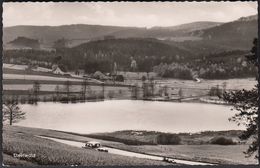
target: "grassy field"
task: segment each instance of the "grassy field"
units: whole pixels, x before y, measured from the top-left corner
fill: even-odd
[[[110,146],[113,147],[135,152],[166,156],[175,158],[180,159],[207,162],[219,164],[257,164],[257,160],[253,158],[255,157],[246,158],[243,153],[249,146],[248,142],[243,142],[239,144],[235,145],[219,145],[211,144],[210,141],[212,138],[219,137],[224,137],[233,140],[236,144],[239,140],[238,136],[243,132],[238,130],[230,131],[220,131],[216,132],[210,131],[199,133],[192,134],[184,133],[177,134],[181,139],[180,145],[139,145],[142,144],[148,143],[153,143],[156,136],[160,134],[159,132],[137,131],[121,131],[109,133],[95,134],[89,136],[109,140],[114,140],[123,143],[111,144]],[[142,142],[138,145],[129,145],[121,144],[124,143],[129,143],[129,141],[135,142]]]
[[[3,156],[2,154],[4,161],[4,165],[20,166],[37,166],[37,164],[35,163],[33,163],[29,161],[19,159],[7,154],[3,153]]]
[[[258,160],[253,158],[255,157],[246,158],[244,154],[243,153],[248,147],[248,145],[230,145],[226,146],[218,145],[146,145],[130,146],[119,144],[113,144],[112,147],[118,148],[126,150],[135,152],[166,156],[178,159],[198,161],[207,162],[218,164],[258,164]]]
[[[66,77],[58,74],[54,74],[50,72],[42,72],[30,70],[24,71],[26,70],[22,70],[7,68],[3,68],[3,73],[8,74],[13,74],[28,75],[33,75],[48,76],[60,78],[63,78]],[[78,79],[74,77],[69,77],[72,78]]]
[[[7,98],[11,96],[16,95],[23,99],[28,99],[29,90],[33,88],[34,81],[37,81],[40,85],[39,97],[40,101],[53,101],[53,97],[55,97],[56,93],[56,87],[59,86],[59,94],[67,94],[65,81],[69,80],[70,95],[73,97],[77,97],[81,96],[82,92],[83,79],[69,78],[59,75],[49,73],[30,71],[28,72],[23,70],[9,69],[5,68],[4,70],[3,90],[4,94],[4,98]],[[131,90],[130,85],[119,83],[105,83],[104,86],[104,97],[110,99],[115,98],[120,99],[127,98],[131,98]],[[103,96],[103,84],[93,79],[87,81],[87,88],[86,99],[94,100]]]
[[[40,101],[52,101],[55,93],[55,89],[58,84],[61,89],[65,87],[65,84],[68,79],[71,85],[70,90],[71,94],[76,95],[73,97],[78,97],[82,89],[82,84],[83,80],[78,78],[67,78],[64,76],[45,72],[27,71],[15,69],[5,68],[3,70],[3,85],[4,95],[11,96],[15,93],[16,94],[25,96],[28,95],[28,90],[33,88],[33,82],[38,81],[41,86],[40,89]],[[209,94],[210,88],[214,86],[215,87],[218,85],[220,89],[226,87],[226,89],[243,89],[241,88],[250,89],[256,84],[256,80],[252,78],[247,79],[240,79],[218,80],[202,80],[199,83],[191,80],[165,79],[159,79],[155,80],[156,84],[153,90],[154,97],[167,101],[168,99],[179,99],[179,91],[182,90],[182,98],[193,98],[189,100],[187,99],[183,100],[184,101],[205,102],[198,100],[202,97],[204,97]],[[113,98],[120,99],[131,99],[134,93],[137,95],[138,99],[143,99],[143,95],[142,80],[128,80],[134,78],[137,74],[137,76],[148,75],[145,73],[141,73],[119,72],[126,77],[125,83],[113,83],[106,81],[104,85],[105,85],[105,99],[109,99]],[[89,99],[94,99],[99,98],[102,93],[102,82],[98,82],[95,80],[88,80],[87,82],[94,94],[89,94]],[[139,87],[138,91],[134,92],[130,86],[137,83]],[[167,92],[168,97],[163,94],[163,92]],[[167,90],[163,87],[167,84]]]
[[[232,145],[214,145],[210,144],[198,145],[186,145],[188,144],[180,145],[127,145],[123,143],[98,139],[91,138],[86,135],[43,129],[14,126],[3,126],[3,135],[4,163],[12,165],[71,165],[75,164],[80,165],[157,165],[166,164],[166,163],[148,160],[146,160],[103,153],[91,150],[84,150],[49,140],[36,137],[33,135],[38,135],[81,142],[92,141],[99,141],[105,146],[136,152],[157,155],[172,157],[178,159],[207,162],[219,164],[257,164],[257,160],[252,157],[247,159],[243,153],[248,148],[248,144]],[[15,153],[37,153],[36,158],[26,159],[18,159],[11,156]],[[232,133],[228,132],[230,136],[234,136],[237,134],[233,132]],[[223,135],[223,132],[219,132],[214,135]],[[212,133],[207,133],[207,135],[214,134]]]
[[[125,131],[119,131],[108,133],[102,133],[86,135],[87,136],[95,138],[107,140],[120,142],[128,144],[137,144],[154,145],[158,144],[156,140],[158,136],[166,133],[151,131],[140,131],[129,130]],[[243,132],[239,130],[231,130],[229,131],[209,131],[198,133],[188,134],[190,133],[186,133],[172,134],[177,136],[181,139],[180,144],[185,145],[195,145],[210,144],[211,139],[218,137],[224,137],[228,139],[231,139],[236,143],[240,142],[238,137]],[[245,143],[247,142],[243,142],[241,143]]]
[[[86,165],[88,166],[95,165],[93,166],[110,165],[166,165],[167,163],[145,159],[141,159],[110,154],[106,153],[102,153],[94,150],[88,149],[83,149],[56,142],[51,140],[36,137],[33,135],[41,135],[50,136],[50,135],[66,139],[76,139],[79,141],[86,141],[87,138],[71,135],[64,133],[54,131],[39,129],[35,129],[20,127],[4,126],[3,131],[3,151],[4,155],[3,159],[5,165],[28,165],[26,166],[35,165]],[[35,157],[27,157],[13,158],[14,154],[35,154]]]

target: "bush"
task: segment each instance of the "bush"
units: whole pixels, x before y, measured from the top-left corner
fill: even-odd
[[[181,140],[181,139],[178,135],[174,134],[171,134],[163,133],[158,135],[156,140],[157,142],[157,144],[168,145],[175,145],[180,144]]]
[[[231,139],[233,138],[219,137],[215,137],[211,139],[210,142],[211,144],[224,145],[235,145],[236,143]]]

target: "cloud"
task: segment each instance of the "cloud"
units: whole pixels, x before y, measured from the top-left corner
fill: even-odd
[[[231,21],[243,16],[247,16],[257,14],[257,2],[241,2],[236,2],[114,2],[110,3],[102,2],[61,2],[57,3],[53,2],[43,3],[26,2],[12,3],[14,2],[3,3],[3,22],[4,26],[25,25],[49,25],[80,24],[92,24],[105,25],[126,26],[147,27],[158,26],[171,26],[179,24],[197,21],[209,21],[226,22]]]

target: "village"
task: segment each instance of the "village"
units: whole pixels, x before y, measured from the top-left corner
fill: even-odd
[[[105,98],[110,99],[140,99],[162,101],[202,101],[210,103],[225,103],[218,99],[218,94],[226,88],[227,83],[221,83],[210,86],[202,86],[201,79],[197,79],[193,81],[185,81],[187,85],[183,85],[181,81],[176,80],[175,86],[163,83],[161,78],[153,72],[147,73],[143,72],[127,72],[115,71],[111,74],[104,74],[97,70],[94,74],[89,75],[85,74],[83,70],[78,70],[75,72],[63,72],[57,64],[53,64],[51,69],[38,66],[43,64],[47,65],[47,62],[31,61],[31,65],[4,64],[4,76],[6,76],[4,82],[4,88],[5,96],[12,97],[12,93],[15,91],[20,90],[20,98],[23,103],[27,94],[37,94],[37,98],[41,101],[65,100],[63,98],[66,94],[73,100],[101,99]],[[15,88],[15,84],[11,82],[14,80],[11,75],[16,75],[15,78],[16,84],[26,84],[26,86],[22,88]],[[198,87],[189,87],[192,83],[196,84],[197,82]],[[34,87],[35,83],[39,85],[38,87]],[[83,93],[86,97],[82,96]]]

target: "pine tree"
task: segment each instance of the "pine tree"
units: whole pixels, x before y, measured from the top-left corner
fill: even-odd
[[[223,97],[224,100],[230,103],[234,106],[231,110],[235,109],[239,112],[229,119],[235,122],[239,125],[242,124],[246,126],[246,129],[240,137],[241,140],[248,140],[249,138],[253,138],[253,142],[250,145],[246,152],[245,150],[246,157],[249,157],[253,155],[258,149],[258,113],[259,95],[259,84],[258,84],[251,90],[247,90],[243,89],[238,91],[224,92]],[[251,54],[246,56],[247,60],[255,65],[259,70],[259,64],[257,54],[257,39],[254,39],[253,45],[254,43],[254,45],[251,51]],[[258,158],[258,154],[256,154],[256,158]],[[256,78],[259,79],[259,77]]]

